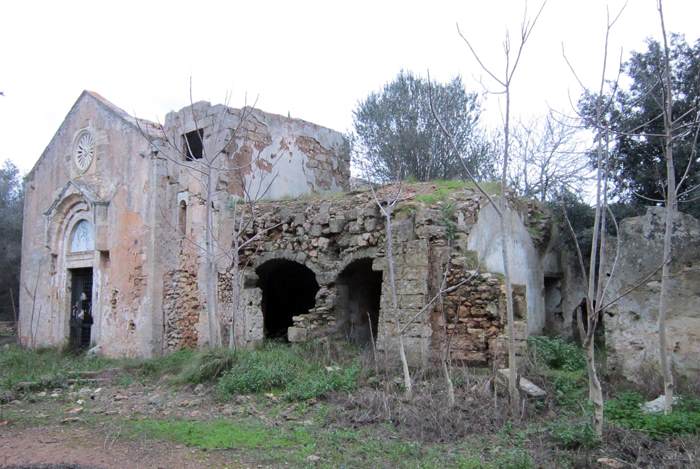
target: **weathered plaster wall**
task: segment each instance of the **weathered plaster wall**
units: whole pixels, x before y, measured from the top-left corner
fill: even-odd
[[[512,209],[506,213],[506,225],[509,232],[511,260],[511,282],[515,285],[521,285],[525,287],[527,307],[527,329],[528,334],[541,334],[545,325],[544,280],[543,257],[535,246],[531,235],[520,214]],[[486,270],[491,272],[504,273],[502,252],[501,248],[502,240],[499,217],[492,206],[487,205],[479,212],[478,220],[469,235],[468,248],[477,252]]]
[[[349,179],[349,153],[341,133],[298,119],[293,119],[249,108],[235,109],[220,105],[213,106],[206,102],[198,102],[177,112],[167,114],[164,127],[170,141],[178,145],[178,151],[161,144],[162,151],[169,153],[170,158],[182,158],[183,146],[182,134],[203,128],[205,158],[211,159],[222,153],[216,166],[237,170],[217,172],[218,187],[225,187],[228,192],[242,196],[242,186],[255,193],[270,199],[298,196],[304,194],[347,190]],[[188,179],[187,169],[181,169],[180,180]],[[243,176],[243,181],[236,175],[240,172]]]
[[[700,267],[700,222],[689,215],[679,214],[674,226],[671,272],[669,283],[667,328],[669,351],[675,373],[695,380],[700,373]],[[605,312],[604,321],[609,363],[612,370],[633,381],[643,378],[651,368],[658,370],[658,345],[657,322],[661,275],[660,270],[637,289],[624,296]],[[621,295],[659,267],[662,259],[665,213],[662,207],[650,207],[644,216],[625,219],[620,224],[620,250],[618,263],[614,272],[607,271],[611,279],[607,299],[611,300]]]
[[[125,114],[94,93],[84,92],[73,107],[27,179],[22,255],[22,284],[29,287],[21,292],[21,341],[28,345],[65,345],[69,331],[70,289],[69,268],[89,267],[93,268],[93,317],[92,342],[99,344],[106,355],[147,356],[151,354],[152,326],[150,312],[148,276],[144,269],[151,259],[149,203],[152,195],[149,189],[150,160],[144,156],[148,144],[140,135],[133,120],[126,119]],[[67,245],[72,228],[81,219],[87,219],[95,229],[95,250],[70,255]],[[76,136],[86,128],[90,131],[96,142],[94,159],[85,172],[79,171],[72,159]]]

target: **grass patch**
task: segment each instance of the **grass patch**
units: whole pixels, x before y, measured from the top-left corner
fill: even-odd
[[[221,376],[218,385],[218,391],[224,398],[236,394],[245,394],[265,392],[279,392],[286,400],[303,400],[315,397],[322,397],[333,391],[351,391],[356,387],[360,369],[357,359],[343,366],[326,367],[316,358],[309,356],[309,350],[301,345],[291,345],[267,343],[260,348],[253,350],[240,350],[236,352],[235,361],[230,369]]]
[[[478,190],[475,184],[471,181],[455,180],[437,180],[429,182],[436,186],[432,194],[420,194],[415,197],[416,200],[427,204],[433,204],[444,201],[453,193],[462,190],[467,189]],[[500,194],[500,183],[495,181],[484,181],[478,183],[488,194],[493,195]]]
[[[97,371],[118,364],[118,361],[100,357],[89,357],[61,351],[55,348],[47,348],[35,350],[24,349],[14,345],[0,349],[0,389],[10,390],[16,387],[20,382],[29,382],[34,383],[34,389],[62,386],[71,377],[80,372],[89,371]]]
[[[234,422],[223,420],[199,421],[173,420],[147,420],[131,421],[130,425],[135,432],[149,437],[167,440],[193,447],[205,449],[261,449],[286,448],[303,445],[311,445],[313,441],[309,433],[302,428],[284,432],[276,428],[267,428],[261,424],[250,422]]]
[[[178,375],[188,364],[192,362],[197,352],[191,349],[182,349],[170,354],[141,361],[132,362],[126,367],[131,371],[139,375],[152,378],[168,374],[173,375]]]
[[[648,414],[643,412],[639,406],[646,401],[641,394],[634,392],[625,392],[605,403],[605,412],[609,421],[630,429],[644,432],[653,437],[658,438],[682,434],[700,434],[700,399],[690,398],[682,398],[674,407],[672,412],[667,416],[662,413],[654,414]]]
[[[215,381],[234,365],[236,358],[236,352],[228,349],[211,349],[198,352],[192,356],[190,360],[184,363],[184,366],[177,377],[177,381],[187,383],[196,384]]]

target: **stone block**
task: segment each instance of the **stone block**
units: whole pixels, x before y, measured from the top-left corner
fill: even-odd
[[[289,327],[287,333],[289,341],[293,343],[303,342],[307,340],[308,332],[306,328],[293,327]]]

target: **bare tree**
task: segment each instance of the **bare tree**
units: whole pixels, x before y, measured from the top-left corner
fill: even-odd
[[[393,249],[393,237],[392,222],[393,210],[401,198],[402,192],[402,186],[399,180],[395,185],[389,186],[391,193],[381,199],[372,183],[369,185],[375,202],[385,220],[385,240],[386,250],[385,255],[389,276],[389,285],[391,294],[392,306],[397,322],[396,327],[399,338],[399,351],[404,381],[405,393],[407,398],[412,397],[412,382],[404,345],[404,335],[406,326],[401,328],[396,282],[395,267]],[[409,321],[407,325],[413,322]]]
[[[507,222],[508,205],[507,196],[511,135],[511,111],[512,83],[523,53],[524,48],[546,4],[546,0],[541,5],[533,19],[529,19],[526,7],[517,43],[514,48],[508,31],[504,41],[505,70],[503,75],[496,74],[483,61],[470,42],[457,25],[457,32],[463,40],[474,58],[482,69],[500,89],[498,93],[505,96],[505,110],[503,128],[503,156],[500,181],[501,185],[501,197],[497,202],[478,182],[470,170],[464,165],[466,175],[475,185],[479,191],[489,202],[494,209],[500,221],[501,239],[501,247],[505,279],[508,346],[508,363],[509,367],[508,380],[511,414],[517,415],[519,408],[518,376],[515,349],[513,292],[510,271],[510,246],[511,242]],[[431,98],[431,106],[433,115],[438,122],[443,133],[447,136],[460,160],[464,162],[464,149],[459,147],[440,118]]]
[[[582,307],[577,308],[577,326],[585,353],[589,392],[588,398],[593,407],[593,425],[597,435],[602,437],[604,421],[604,407],[602,387],[597,372],[595,353],[595,334],[600,319],[606,308],[619,298],[605,304],[606,292],[615,271],[619,250],[619,235],[617,239],[616,253],[607,277],[602,273],[608,266],[607,256],[608,252],[606,223],[608,215],[616,228],[618,224],[608,206],[610,141],[612,132],[609,113],[618,88],[620,66],[618,70],[618,78],[610,84],[607,80],[608,54],[610,32],[624,10],[624,5],[612,19],[608,10],[603,52],[603,61],[599,87],[594,106],[596,130],[595,141],[595,155],[596,159],[595,174],[596,200],[592,241],[587,275],[582,253],[572,226],[564,208],[564,217],[575,246],[582,276],[587,286],[585,302],[586,317],[584,320]],[[578,76],[564,53],[564,59],[582,88],[590,93]],[[607,84],[611,89],[609,96],[605,95]]]
[[[573,193],[580,193],[587,179],[586,174],[589,170],[589,161],[583,152],[579,150],[580,142],[578,135],[579,129],[573,123],[560,120],[549,115],[542,120],[517,123],[512,132],[512,161],[509,179],[510,186],[524,197],[535,198],[542,202],[550,200],[563,190]]]
[[[672,75],[669,44],[665,25],[662,0],[657,0],[657,5],[663,41],[662,72],[661,80],[662,84],[664,138],[664,157],[666,165],[665,202],[665,224],[661,284],[659,299],[658,325],[659,345],[659,356],[664,388],[664,411],[667,415],[672,410],[674,391],[674,381],[667,343],[666,322],[668,311],[667,299],[669,294],[671,275],[673,223],[677,217],[678,209],[678,190],[686,178],[691,165],[696,155],[698,135],[700,131],[700,124],[697,119],[700,115],[697,109],[693,110],[697,117],[693,121],[695,129],[678,128],[683,115],[674,120],[673,112],[674,100],[672,84]],[[676,183],[674,158],[673,154],[675,139],[690,131],[694,133],[692,153],[683,176],[680,181]],[[686,193],[695,189],[691,187]]]

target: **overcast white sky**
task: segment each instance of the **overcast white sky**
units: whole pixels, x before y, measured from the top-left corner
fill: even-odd
[[[480,78],[489,83],[455,31],[457,21],[490,66],[503,69],[502,41],[507,27],[516,34],[525,3],[521,0],[407,1],[189,1],[4,1],[0,18],[0,92],[0,161],[10,157],[24,171],[31,169],[83,88],[96,91],[128,112],[144,118],[161,121],[166,112],[188,105],[188,77],[193,77],[195,99],[221,103],[228,91],[232,94],[231,106],[242,106],[246,92],[250,101],[258,95],[258,107],[265,111],[288,114],[345,132],[352,127],[352,111],[359,100],[395,77],[401,68],[445,80],[460,73],[469,89],[481,91]],[[617,10],[624,2],[612,0],[549,0],[527,48],[514,86],[513,109],[515,116],[545,115],[549,107],[569,110],[569,94],[575,99],[581,91],[561,57],[562,42],[583,80],[594,87],[599,78],[606,9]],[[644,38],[659,35],[656,0],[631,0],[612,35],[612,55],[644,49]],[[689,41],[698,39],[699,0],[665,0],[667,30],[684,33]],[[498,99],[491,97],[486,100],[486,122],[497,126],[500,117]],[[532,13],[540,3],[531,0],[529,4]]]

